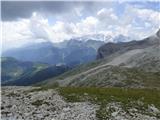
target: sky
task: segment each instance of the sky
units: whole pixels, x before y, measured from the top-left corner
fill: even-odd
[[[49,41],[53,43],[62,41],[67,40],[74,37],[78,37],[90,34],[101,34],[115,36],[121,34],[125,35],[137,40],[144,38],[153,34],[160,28],[160,3],[156,0],[150,1],[141,1],[131,2],[123,1],[125,2],[113,1],[106,2],[102,1],[100,2],[96,1],[80,2],[67,1],[69,2],[59,1],[30,1],[26,2],[22,1],[2,1],[1,6],[1,13],[2,37],[2,51],[16,47],[19,47],[26,44],[44,41]]]

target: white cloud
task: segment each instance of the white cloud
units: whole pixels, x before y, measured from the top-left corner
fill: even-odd
[[[118,18],[113,9],[111,8],[109,9],[103,8],[97,12],[97,17],[101,24],[100,23],[100,27],[108,27],[110,25],[117,24],[118,22]]]
[[[55,42],[60,42],[66,39],[69,39],[72,35],[74,33],[73,30],[73,26],[74,28],[73,24],[65,23],[61,21],[57,21],[52,27],[52,31],[53,39],[50,41]]]
[[[109,9],[103,8],[97,12],[97,15],[99,19],[103,21],[103,20],[107,20],[108,21],[110,19],[115,20],[119,19],[118,18],[115,14],[113,9],[111,8]]]
[[[79,35],[88,34],[94,33],[98,23],[98,19],[94,17],[90,16],[88,17],[87,17],[79,22],[75,24],[75,29],[76,27],[75,32],[77,34],[81,34]]]
[[[130,24],[131,27],[128,27],[128,35],[136,39],[141,39],[145,37],[149,36],[155,33],[155,32],[160,26],[160,12],[149,9],[136,8],[136,7],[129,5],[127,5],[125,9],[125,11],[123,15],[122,14],[122,19],[118,20],[121,21],[120,25],[118,25],[122,27],[121,28],[127,29],[126,26]]]
[[[31,31],[32,35],[31,36],[36,39],[40,39],[49,40],[50,38],[50,28],[48,24],[48,20],[43,18],[39,15],[38,15],[35,13],[33,13],[33,15],[30,20],[29,25],[29,30]]]
[[[160,25],[159,20],[160,22],[160,12],[150,9],[138,8],[134,7],[130,5],[127,5],[125,10],[125,14],[124,15],[133,19],[137,18],[136,17],[144,21],[147,21],[153,24],[154,25]]]
[[[47,40],[53,42],[59,42],[70,38],[74,36],[79,36],[89,34],[101,33],[109,35],[114,35],[123,34],[129,36],[133,38],[138,39],[148,36],[154,33],[156,29],[160,26],[159,22],[160,20],[160,12],[149,9],[142,9],[134,7],[130,5],[127,5],[124,13],[118,16],[113,8],[108,9],[104,8],[101,9],[95,14],[84,17],[82,13],[83,9],[81,8],[80,8],[75,11],[80,18],[77,22],[70,22],[62,21],[57,21],[52,25],[49,24],[49,20],[48,19],[43,17],[39,14],[34,12],[31,18],[29,19],[22,19],[18,21],[12,22],[2,22],[2,33],[3,45],[6,50],[6,48],[15,47],[21,45],[28,42],[32,42],[42,40]],[[138,22],[137,20],[138,17]]]
[[[12,48],[13,47],[17,47],[21,45],[26,43],[27,41],[25,40],[29,38],[28,37],[21,34],[24,32],[28,34],[29,33],[30,33],[29,29],[28,28],[29,21],[27,20],[20,20],[22,21],[14,22],[2,22],[2,44],[3,42],[2,47],[2,49]]]
[[[5,39],[7,41],[11,41],[13,39],[17,39],[18,36],[20,40],[22,38],[24,37],[20,34],[21,32],[26,30],[26,32],[28,32],[27,28],[28,28],[27,24],[30,22],[27,20],[22,20],[18,22],[2,22],[2,39]]]

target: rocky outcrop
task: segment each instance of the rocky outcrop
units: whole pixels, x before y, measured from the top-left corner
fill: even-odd
[[[102,46],[98,49],[97,58],[98,59],[106,58],[107,57],[117,52],[120,52],[121,54],[126,52],[130,50],[138,49],[142,49],[153,46],[157,46],[160,45],[160,30],[153,36],[151,36],[142,40],[136,41],[125,42],[115,43],[108,43]]]

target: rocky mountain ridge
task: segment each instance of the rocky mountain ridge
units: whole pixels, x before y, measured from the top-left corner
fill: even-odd
[[[159,88],[160,84],[160,73],[159,75],[160,69],[160,39],[159,34],[159,30],[155,35],[151,36],[140,41],[134,41],[123,43],[108,43],[99,48],[97,57],[98,55],[98,60],[94,62],[87,65],[81,66],[78,68],[72,70],[56,78],[47,80],[45,85],[53,84],[58,82],[60,86],[92,86],[105,87],[109,86],[126,87],[142,87],[140,88],[146,87],[155,88],[153,87]]]

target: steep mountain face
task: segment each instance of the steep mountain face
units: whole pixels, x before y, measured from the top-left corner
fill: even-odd
[[[104,42],[92,40],[84,41],[78,41],[74,39],[67,41],[67,43],[65,47],[64,45],[63,52],[64,50],[63,56],[64,54],[63,59],[65,64],[66,63],[68,65],[72,66],[84,63],[90,62],[96,59],[96,58],[97,49],[103,44],[104,44]]]
[[[159,30],[156,34],[150,37],[144,39],[140,41],[134,41],[122,43],[110,43],[106,44],[99,48],[97,56],[98,60],[92,63],[85,65],[81,66],[77,68],[67,72],[60,76],[56,78],[45,81],[46,85],[57,83],[61,86],[93,86],[104,87],[108,86],[125,87],[144,87],[159,88],[160,86],[160,43]]]
[[[120,52],[125,53],[127,51],[137,49],[143,49],[147,47],[154,46],[152,45],[157,45],[157,47],[160,43],[159,41],[159,37],[158,35],[154,35],[154,36],[149,37],[143,40],[137,41],[126,42],[114,43],[108,43],[99,48],[98,51],[97,59],[105,58],[106,57],[110,55],[119,51]]]
[[[13,58],[9,57],[3,57],[1,62],[2,68],[1,79],[2,85],[29,85],[34,84],[36,83],[44,80],[61,74],[68,70],[69,68],[63,65],[59,66],[50,66],[47,64],[37,63],[29,62],[25,62],[19,61]]]
[[[61,64],[61,63],[73,66],[80,64],[89,62],[95,60],[96,58],[97,49],[103,44],[105,43],[101,41],[91,40],[84,41],[80,41],[73,39],[72,40],[61,42],[63,43],[53,44],[48,42],[42,43],[38,43],[34,45],[32,45],[17,49],[6,51],[8,52],[3,53],[3,56],[6,56],[13,57],[19,60],[37,62],[41,62],[51,64]]]

